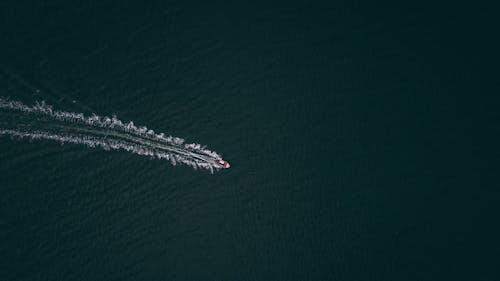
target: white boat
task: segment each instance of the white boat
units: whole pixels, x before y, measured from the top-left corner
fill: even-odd
[[[219,166],[223,168],[229,168],[230,166],[230,164],[226,161],[219,159],[217,159],[213,162]]]

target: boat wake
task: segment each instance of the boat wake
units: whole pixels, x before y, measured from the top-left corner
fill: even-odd
[[[200,168],[209,170],[212,174],[216,170],[226,167],[219,165],[221,161],[226,163],[218,153],[209,150],[200,144],[192,143],[187,143],[181,138],[169,136],[162,133],[157,133],[146,127],[140,127],[131,122],[126,123],[115,117],[101,116],[94,114],[87,116],[82,113],[69,112],[56,110],[44,102],[39,102],[30,106],[19,101],[15,101],[0,97],[0,136],[10,136],[14,138],[37,140],[49,140],[64,143],[78,144],[93,148],[101,148],[107,150],[122,150],[136,154],[170,161],[174,165],[179,163],[187,165],[196,169]]]

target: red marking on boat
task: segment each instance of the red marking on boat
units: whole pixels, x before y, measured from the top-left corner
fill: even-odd
[[[226,161],[218,159],[217,158],[214,162],[219,166],[223,168],[229,168],[230,166],[230,164]]]

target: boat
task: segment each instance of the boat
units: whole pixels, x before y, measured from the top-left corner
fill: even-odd
[[[217,159],[213,162],[219,166],[223,168],[229,168],[230,166],[230,164],[226,161],[219,159]]]

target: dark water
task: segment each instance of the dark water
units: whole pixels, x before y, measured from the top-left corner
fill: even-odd
[[[62,110],[110,115],[202,144],[222,154],[232,167],[212,174],[121,151],[110,151],[48,141],[32,141],[0,136],[0,280],[498,280],[498,168],[498,88],[488,83],[495,79],[493,11],[490,7],[394,7],[297,4],[275,5],[209,3],[107,4],[101,1],[34,2],[30,4],[0,3],[0,96],[31,104],[42,99]]]

